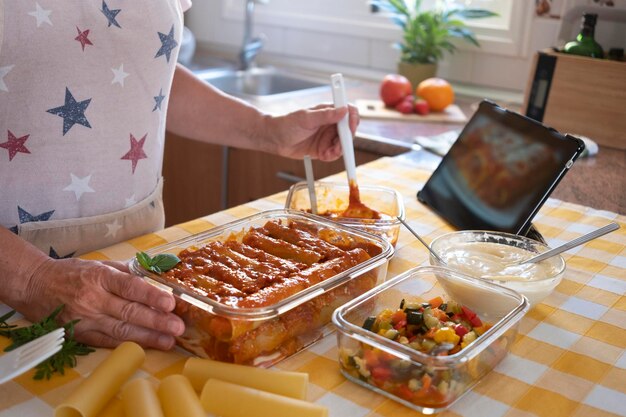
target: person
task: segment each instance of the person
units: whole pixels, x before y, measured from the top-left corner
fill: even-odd
[[[0,301],[34,322],[44,317],[60,305],[65,306],[58,318],[63,322],[80,319],[75,328],[75,339],[93,346],[113,347],[128,339],[147,347],[169,350],[185,329],[182,320],[173,314],[175,298],[129,273],[124,262],[98,261],[97,253],[87,260],[75,256],[163,228],[164,224],[161,171],[165,130],[195,140],[274,153],[291,158],[301,158],[306,154],[328,162],[342,155],[335,124],[348,113],[352,132],[357,128],[358,114],[354,107],[336,109],[326,104],[273,117],[246,103],[218,91],[176,63],[183,23],[184,0],[153,0],[149,6],[144,2],[66,0],[59,3],[5,2],[4,14],[12,19],[0,19],[0,196]],[[202,178],[189,179],[201,184]]]

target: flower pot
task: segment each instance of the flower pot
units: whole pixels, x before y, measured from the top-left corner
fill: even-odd
[[[437,69],[437,64],[412,63],[402,62],[398,62],[398,73],[406,77],[411,83],[414,88],[415,89],[420,82],[428,78],[435,77]]]

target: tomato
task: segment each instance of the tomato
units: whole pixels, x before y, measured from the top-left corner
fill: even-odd
[[[397,387],[395,391],[396,395],[405,400],[410,402],[413,398],[414,394],[406,384],[402,384]]]
[[[377,366],[371,369],[371,373],[372,377],[382,382],[388,381],[391,376],[391,369],[386,366]]]
[[[474,327],[480,327],[482,326],[482,322],[475,312],[474,312],[470,309],[464,306],[461,306],[463,313],[467,319],[471,324]]]
[[[404,321],[406,323],[407,314],[402,310],[397,310],[396,312],[392,314],[391,318],[391,322],[394,326],[395,325],[400,322]]]
[[[364,350],[363,355],[364,358],[368,367],[368,368],[372,368],[378,366],[379,362],[379,358],[377,354],[372,350]]]
[[[413,89],[409,80],[404,76],[397,74],[388,74],[383,79],[380,85],[380,98],[386,106],[393,107],[401,102],[406,97],[413,94]]]
[[[414,112],[420,115],[425,115],[429,114],[430,110],[428,103],[425,100],[421,99],[416,99],[414,103]]]
[[[469,331],[466,327],[461,324],[457,324],[454,328],[455,329],[455,333],[462,338],[463,336],[469,332]]]
[[[404,99],[394,106],[394,109],[403,114],[409,114],[413,113],[413,105],[411,101],[412,100],[408,100]]]

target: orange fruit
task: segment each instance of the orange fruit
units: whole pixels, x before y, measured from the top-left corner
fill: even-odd
[[[451,85],[446,80],[439,78],[429,78],[419,83],[416,89],[416,95],[422,98],[428,103],[430,110],[436,112],[443,111],[446,107],[454,102],[454,92]]]

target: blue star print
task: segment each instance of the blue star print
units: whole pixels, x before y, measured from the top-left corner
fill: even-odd
[[[76,101],[67,87],[66,86],[65,104],[62,106],[47,110],[47,112],[63,118],[63,135],[65,135],[76,123],[91,128],[91,127],[84,113],[90,103],[91,99],[89,99],[79,102]]]
[[[164,55],[166,56],[166,61],[169,63],[171,51],[179,45],[174,39],[174,26],[172,25],[171,29],[168,35],[166,35],[160,32],[157,32],[161,41],[162,45],[159,50],[155,56],[155,58]]]
[[[122,10],[120,9],[116,9],[110,10],[107,5],[105,1],[103,1],[102,4],[102,13],[104,14],[108,21],[108,28],[112,25],[117,26],[115,27],[122,28],[116,20],[116,18],[117,14]]]
[[[31,222],[43,221],[47,221],[51,217],[55,210],[53,210],[34,216],[29,213],[18,205],[18,212],[20,224]]]
[[[49,257],[50,257],[54,259],[67,259],[73,257],[73,255],[77,252],[73,252],[67,255],[63,256],[58,255],[54,248],[52,247],[50,247],[49,253]]]
[[[29,213],[25,210],[18,206],[18,212],[19,220],[20,224],[32,222],[45,221],[49,220],[49,219],[53,214],[56,210],[53,210],[34,216]],[[10,228],[11,231],[16,234],[18,233],[18,225]]]
[[[161,110],[161,105],[165,97],[162,93],[162,88],[161,88],[158,96],[154,96],[155,104],[155,105],[152,111],[156,111],[157,109]]]

